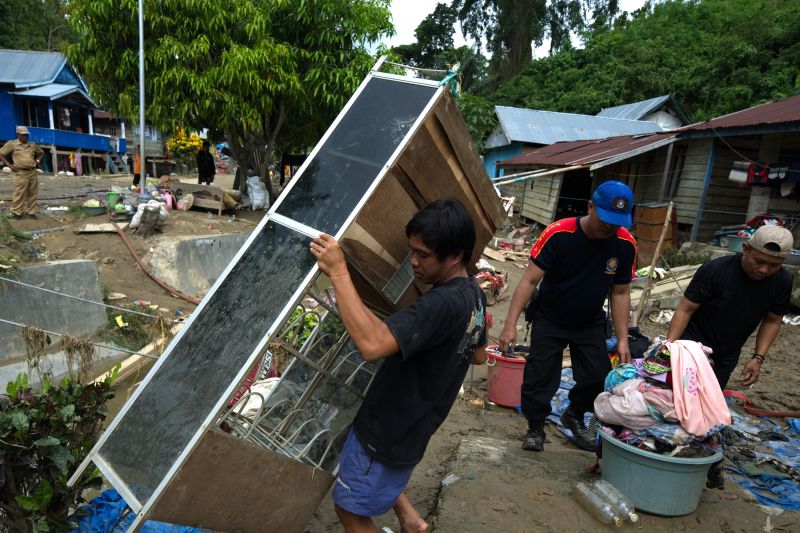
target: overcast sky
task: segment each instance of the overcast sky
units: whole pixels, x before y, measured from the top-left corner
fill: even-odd
[[[443,0],[391,0],[391,12],[397,35],[386,42],[389,47],[402,44],[409,44],[415,42],[414,31],[421,21],[434,10],[436,4]],[[620,10],[630,12],[640,8],[646,0],[620,0]],[[454,43],[456,47],[463,45],[466,41],[461,33],[459,24],[457,22]],[[536,53],[537,57],[545,56],[549,43],[542,45],[543,53]]]

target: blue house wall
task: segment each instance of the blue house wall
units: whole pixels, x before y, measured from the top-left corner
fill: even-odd
[[[10,140],[16,138],[15,131],[16,119],[14,111],[14,102],[13,95],[9,94],[9,89],[7,88],[0,87],[0,140]]]
[[[524,143],[517,141],[513,141],[511,144],[491,149],[484,154],[484,165],[489,176],[492,178],[503,175],[503,171],[496,168],[496,163],[500,161],[521,155],[524,149]]]

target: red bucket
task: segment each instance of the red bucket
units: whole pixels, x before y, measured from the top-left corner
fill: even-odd
[[[487,354],[488,400],[499,405],[513,408],[521,404],[521,388],[528,347],[522,346],[517,346],[513,357],[501,355],[498,346],[487,346]]]

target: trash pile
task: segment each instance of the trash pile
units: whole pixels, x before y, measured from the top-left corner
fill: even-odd
[[[480,259],[476,265],[478,271],[474,278],[484,292],[487,301],[487,305],[491,306],[502,300],[508,295],[507,272],[502,271],[497,269],[484,259]]]

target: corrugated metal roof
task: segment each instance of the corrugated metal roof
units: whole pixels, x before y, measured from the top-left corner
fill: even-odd
[[[8,50],[0,50],[0,84],[13,84],[18,88],[39,85],[52,82],[67,62],[62,54],[55,52],[43,52]]]
[[[643,149],[669,139],[676,137],[676,133],[666,133],[637,136],[621,136],[598,140],[565,142],[556,143],[499,163],[500,166],[567,166],[593,163],[630,152]]]
[[[551,144],[559,142],[605,138],[614,136],[652,133],[663,131],[656,122],[627,120],[566,113],[496,106],[496,111],[501,127],[509,141],[517,141],[536,144]]]
[[[659,108],[664,104],[670,101],[670,94],[641,101],[603,109],[596,116],[603,117],[634,120],[638,120]]]
[[[705,122],[697,123],[674,131],[696,131],[726,128],[736,128],[783,124],[794,122],[800,122],[800,95],[777,101],[760,105],[709,120]]]
[[[81,88],[74,85],[52,83],[29,89],[11,92],[14,94],[29,97],[34,97],[47,98],[50,100],[55,100],[76,92],[78,92],[88,100],[91,101],[89,97]]]

